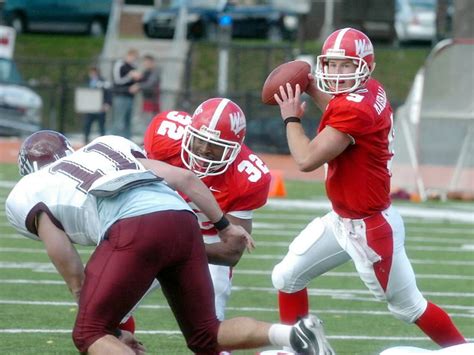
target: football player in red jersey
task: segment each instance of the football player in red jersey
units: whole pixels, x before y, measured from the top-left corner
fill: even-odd
[[[372,43],[366,35],[352,28],[344,28],[333,33],[327,38],[318,57],[314,78],[310,75],[312,82],[307,92],[324,111],[316,137],[312,139],[307,138],[300,122],[306,107],[301,101],[299,85],[293,90],[290,85],[280,87],[280,95],[275,95],[285,124],[290,152],[301,171],[312,171],[327,163],[326,191],[334,209],[324,216],[313,220],[296,236],[283,260],[274,267],[272,274],[273,285],[279,292],[279,304],[281,320],[290,325],[299,317],[308,313],[307,284],[313,279],[352,259],[361,279],[376,298],[387,302],[389,311],[397,318],[409,323],[414,323],[435,342],[443,347],[466,342],[444,310],[426,300],[417,288],[415,276],[404,246],[405,233],[403,220],[391,203],[389,196],[394,133],[392,109],[382,85],[370,76],[375,66]]]
[[[194,172],[209,188],[230,221],[241,226],[250,234],[252,229],[252,211],[263,206],[267,200],[271,178],[269,170],[262,160],[243,143],[246,131],[246,118],[240,107],[231,100],[224,98],[212,98],[200,104],[191,117],[186,112],[170,111],[161,113],[154,117],[145,133],[144,145],[148,158],[157,159],[178,167],[186,168]],[[238,262],[244,249],[238,248],[228,248],[221,242],[216,230],[206,216],[202,214],[196,206],[190,202],[191,207],[198,216],[206,247],[207,254],[210,261],[209,265],[215,293],[216,313],[220,320],[224,320],[226,303],[231,292],[232,266]]]

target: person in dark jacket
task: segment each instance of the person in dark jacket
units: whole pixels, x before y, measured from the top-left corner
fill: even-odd
[[[101,110],[97,112],[89,112],[84,115],[84,143],[87,144],[90,140],[90,134],[93,122],[97,122],[99,129],[100,135],[105,135],[105,128],[106,114],[109,110],[111,106],[111,99],[109,89],[109,84],[101,75],[98,68],[95,66],[91,66],[88,71],[87,82],[87,87],[95,89],[103,89],[103,104]]]

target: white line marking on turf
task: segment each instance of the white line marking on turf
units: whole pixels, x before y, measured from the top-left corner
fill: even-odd
[[[358,294],[359,295],[371,295],[370,291],[366,290],[346,289],[308,289],[309,295],[313,296],[317,295],[322,296],[337,296],[344,295],[342,296]],[[59,285],[63,285],[65,281],[59,280],[34,280],[18,279],[14,280],[10,279],[0,279],[0,284],[40,284]],[[430,296],[449,297],[458,297],[469,298],[474,297],[474,293],[468,292],[451,292],[423,291],[424,295]],[[261,292],[276,293],[275,288],[239,286],[234,285],[232,287],[232,291],[252,291]]]
[[[439,274],[429,274],[417,273],[416,276],[417,279],[429,279],[460,280],[474,280],[474,276],[464,275]],[[272,271],[268,270],[252,270],[238,269],[234,269],[233,272],[235,274],[250,275],[266,275],[270,276]],[[337,277],[346,277],[359,278],[358,272],[332,272],[330,271],[320,276]]]
[[[317,295],[322,296],[332,296],[338,294],[352,294],[367,295],[371,295],[370,290],[354,289],[308,289],[308,294],[313,296]],[[448,292],[428,291],[424,290],[423,294],[428,296],[451,297],[458,297],[469,298],[474,297],[474,293],[470,292]],[[261,292],[276,293],[276,290],[272,288],[260,287],[236,286],[232,286],[232,291],[254,291]]]
[[[340,314],[384,316],[391,315],[391,313],[387,311],[361,310],[328,309],[316,309],[312,312],[319,314]],[[46,306],[73,307],[77,306],[76,302],[44,301],[32,301],[10,300],[0,300],[0,304],[17,305]],[[252,307],[226,307],[226,311],[245,312],[277,312],[278,308]],[[443,309],[454,309],[466,311],[473,313],[474,311],[474,307],[440,304]],[[144,304],[139,306],[142,309],[170,309],[169,305],[165,304],[161,305],[157,304]],[[450,316],[457,317],[474,318],[474,314],[460,313],[455,313],[449,312]]]
[[[459,230],[448,233],[439,233],[436,235],[435,229],[421,229],[416,231],[407,231],[406,236],[406,241],[416,241],[442,243],[468,243],[472,241],[474,237],[473,230]],[[257,222],[253,222],[253,234],[265,234],[269,235],[294,237],[299,234],[301,230],[305,228],[305,224],[296,225],[280,224],[275,224],[263,225]],[[459,237],[466,237],[464,238],[453,238],[452,235]],[[446,236],[446,234],[450,234],[450,236]]]
[[[247,259],[264,260],[279,260],[283,259],[285,255],[281,254],[280,255],[268,254],[253,254],[251,255],[246,255],[243,257]],[[463,261],[443,260],[443,266],[451,265],[470,266],[474,265],[474,261]],[[420,264],[439,265],[441,261],[437,260],[432,260],[414,259],[410,259],[412,264]]]
[[[15,181],[0,181],[0,188],[10,189],[14,187],[17,182]]]
[[[430,243],[454,244],[459,243],[471,243],[474,238],[474,233],[472,236],[464,235],[468,238],[456,238],[448,237],[443,239],[444,235],[437,237],[428,237],[424,235],[420,235],[406,234],[406,242],[409,243],[413,242]],[[252,235],[262,236],[269,237],[267,236],[276,237],[288,237],[285,240],[287,244],[289,239],[292,239],[298,235],[303,228],[303,227],[297,230],[289,230],[282,227],[281,228],[271,229],[261,229],[257,228],[252,231]],[[431,235],[431,231],[427,230],[425,234]],[[456,235],[460,237],[460,234]]]
[[[459,253],[470,252],[474,249],[474,244],[463,244],[455,247],[435,246],[414,245],[408,244],[406,246],[406,250],[430,251],[451,252]],[[39,248],[15,248],[5,247],[0,249],[0,253],[33,253],[46,254],[45,249]],[[257,246],[288,248],[289,242],[276,242],[256,241]],[[88,250],[80,249],[78,250],[79,254],[87,255],[92,253],[94,249],[92,247]]]
[[[410,243],[405,246],[406,250],[411,250],[434,251],[439,251],[443,252],[447,251],[454,252],[466,252],[466,251],[470,252],[473,250],[474,246],[473,244],[464,244],[457,246],[448,247],[444,246],[432,246],[416,245],[412,245]],[[258,241],[257,239],[256,244],[258,248],[258,246],[273,247],[280,247],[284,248],[288,247],[289,243],[287,242],[276,242]]]
[[[0,252],[9,253],[25,253],[42,254],[46,254],[46,250],[43,248],[14,248],[7,247],[3,248],[0,248]],[[93,246],[91,249],[77,249],[79,254],[91,254],[94,250]]]
[[[8,262],[0,262],[0,269],[2,268],[15,269],[13,268],[22,269],[31,269],[34,271],[55,271],[53,265],[49,263],[36,263],[28,262],[30,263]],[[284,255],[283,254],[277,255],[271,254],[255,254],[251,255],[245,255],[245,259],[266,260],[279,260],[283,259]],[[474,261],[445,260],[443,260],[443,266],[474,266]],[[434,265],[439,265],[439,260],[431,260],[415,259],[411,259],[411,264]],[[25,251],[24,249],[18,248],[18,252],[32,253],[36,250],[40,250],[38,253],[44,254],[45,252],[40,249],[29,249],[32,251]],[[79,253],[82,254],[88,254],[92,252],[90,251],[84,250],[80,250]],[[12,252],[16,248],[11,248],[10,248]],[[0,248],[0,252],[3,250]]]
[[[396,336],[366,336],[340,335],[328,335],[327,338],[335,340],[365,340],[384,341],[389,340],[393,341],[398,340],[396,341],[402,340],[406,342],[415,341],[426,341],[429,339],[426,337],[418,337]],[[53,334],[56,333],[58,334],[71,333],[71,329],[20,329],[16,328],[14,329],[0,329],[0,333],[14,334],[35,333]],[[181,331],[175,330],[138,330],[134,333],[145,335],[182,335]],[[471,338],[466,340],[471,341]]]
[[[35,285],[33,284],[52,285],[63,285],[66,283],[62,280],[35,280],[15,279],[0,280],[0,284],[28,284]]]
[[[471,212],[458,211],[451,209],[436,209],[423,207],[405,206],[400,206],[396,205],[396,208],[403,217],[412,217],[441,220],[463,222],[470,223],[474,223],[474,214]],[[331,207],[329,201],[288,200],[269,199],[265,207],[276,210],[289,209],[304,209],[325,210],[329,211]]]
[[[261,210],[255,213],[253,226],[260,226],[260,222],[262,225],[261,228],[268,224],[273,225],[271,222],[261,222],[267,220],[280,222],[281,220],[298,221],[303,221],[302,223],[293,225],[300,225],[304,226],[316,217],[314,214],[308,215],[300,214],[296,215],[286,214],[276,214],[261,212]],[[411,226],[409,221],[405,220],[406,229],[407,235],[413,232],[428,232],[431,234],[454,234],[463,233],[474,234],[471,226],[467,227],[460,226],[458,227],[448,227],[436,225],[437,226]],[[417,221],[412,222],[415,223],[433,223],[433,221]],[[441,221],[440,223],[445,223],[445,221]]]
[[[53,264],[47,262],[43,263],[38,263],[30,262],[26,263],[12,262],[0,262],[0,269],[30,269],[33,271],[55,271]],[[419,273],[415,276],[420,279],[429,279],[460,280],[474,280],[474,276],[470,275],[440,274],[433,274]],[[234,274],[249,275],[271,275],[271,270],[259,270],[238,268],[233,270]],[[331,277],[344,277],[359,278],[358,272],[340,272],[330,271],[320,276]],[[10,282],[13,283],[27,283],[25,282],[16,282],[15,279],[5,279],[0,281],[4,283]],[[31,280],[32,283],[39,280]]]

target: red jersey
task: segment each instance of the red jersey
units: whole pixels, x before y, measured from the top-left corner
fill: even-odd
[[[201,179],[210,189],[224,213],[243,211],[250,211],[262,207],[267,200],[271,179],[269,171],[265,164],[256,154],[243,144],[239,153],[235,160],[223,174],[205,177]],[[171,111],[166,114],[162,113],[154,117],[145,133],[144,144],[148,158],[159,160],[178,167],[186,168],[181,159],[181,142],[184,132],[184,127],[191,122],[191,118],[182,112]],[[194,204],[190,204],[198,215],[203,235],[215,235],[217,232],[207,218],[198,210]]]
[[[391,174],[390,167],[393,155],[392,145],[393,139],[393,118],[392,109],[382,86],[374,79],[370,79],[365,86],[351,93],[337,95],[330,101],[322,118],[318,132],[328,126],[351,136],[354,141],[345,151],[328,163],[329,167],[326,182],[327,195],[331,202],[336,213],[344,218],[363,218],[385,209],[390,205],[390,180]]]

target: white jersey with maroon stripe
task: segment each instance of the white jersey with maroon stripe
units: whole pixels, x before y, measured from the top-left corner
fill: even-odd
[[[36,172],[23,177],[17,184],[8,196],[6,203],[6,212],[8,220],[22,234],[35,240],[39,240],[36,228],[36,216],[41,212],[47,213],[53,222],[67,234],[73,243],[84,245],[97,245],[101,238],[102,227],[98,216],[95,193],[99,195],[113,194],[127,185],[141,183],[145,183],[146,179],[153,180],[153,175],[145,170],[135,157],[144,157],[144,152],[132,142],[124,138],[115,136],[106,136],[97,139],[71,155],[67,156]]]

